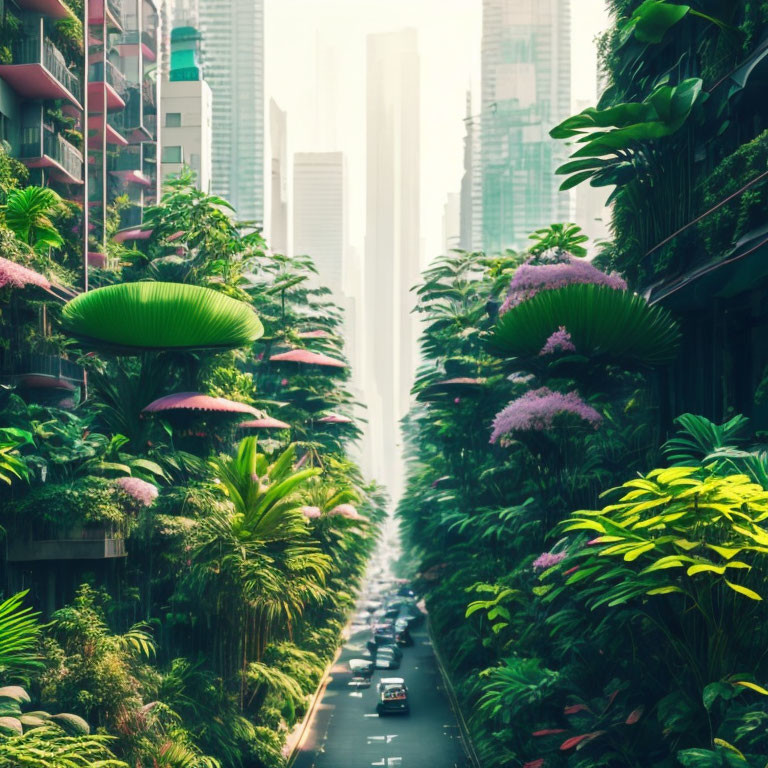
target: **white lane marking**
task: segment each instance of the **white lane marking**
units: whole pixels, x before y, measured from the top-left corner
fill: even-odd
[[[362,692],[358,692],[352,691],[354,692],[349,692],[349,696],[351,697],[362,698],[363,696]]]
[[[367,713],[363,715],[363,716],[367,718],[375,717],[379,717],[377,713],[370,714],[372,713]]]

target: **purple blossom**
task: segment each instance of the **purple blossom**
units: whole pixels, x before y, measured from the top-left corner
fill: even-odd
[[[576,348],[573,343],[572,338],[565,326],[560,326],[558,330],[553,333],[547,340],[539,355],[544,356],[553,354],[557,352],[575,352]]]
[[[495,417],[490,442],[495,443],[501,439],[501,445],[505,444],[503,437],[513,432],[542,431],[551,429],[556,416],[566,413],[571,414],[588,423],[596,429],[602,421],[602,416],[593,408],[585,403],[576,391],[565,394],[552,391],[545,387],[528,392],[511,402]]]
[[[563,561],[567,556],[567,551],[562,551],[557,553],[547,552],[543,553],[536,558],[532,565],[534,570],[541,570],[549,568]]]
[[[125,493],[144,506],[148,507],[152,505],[158,495],[158,489],[152,484],[138,478],[132,477],[122,477],[115,480],[116,483]]]
[[[541,291],[555,289],[574,284],[592,284],[603,285],[616,290],[627,290],[627,282],[616,273],[606,274],[595,267],[588,261],[567,255],[566,260],[555,263],[534,263],[535,257],[528,260],[517,269],[511,282],[507,296],[499,311],[500,315],[526,300],[531,298]]]
[[[308,519],[316,519],[322,516],[322,512],[318,507],[314,506],[302,506],[301,509],[302,514]]]

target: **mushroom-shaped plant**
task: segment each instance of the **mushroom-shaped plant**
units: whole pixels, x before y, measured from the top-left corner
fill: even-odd
[[[242,422],[237,426],[242,429],[289,429],[291,425],[287,423],[270,416],[265,415],[261,418]]]
[[[80,295],[66,304],[61,314],[65,330],[84,342],[125,353],[135,353],[144,350],[171,350],[226,349],[248,345],[263,334],[263,326],[249,305],[211,289],[183,283],[138,282],[107,286]]]
[[[323,354],[304,349],[294,349],[286,352],[273,355],[269,358],[271,363],[290,363],[302,365],[311,365],[323,368],[346,368],[346,362],[328,356]]]

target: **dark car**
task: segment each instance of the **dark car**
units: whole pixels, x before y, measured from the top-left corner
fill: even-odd
[[[390,655],[402,660],[403,652],[401,648],[395,644],[382,644],[377,646],[376,651],[376,656]]]
[[[374,627],[372,639],[375,644],[377,645],[395,644],[396,640],[395,633],[395,629],[393,624],[379,624]]]
[[[415,593],[413,589],[409,585],[405,584],[400,587],[397,593],[398,596],[403,597],[407,597],[411,598],[415,597]]]
[[[414,643],[413,639],[410,633],[409,624],[405,619],[398,619],[395,624],[395,639],[398,646],[411,647]]]
[[[377,705],[377,712],[380,717],[386,714],[410,714],[410,705],[407,688],[404,682],[393,683],[381,685],[379,691],[379,701]]]

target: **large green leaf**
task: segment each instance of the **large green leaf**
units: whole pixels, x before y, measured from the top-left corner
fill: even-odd
[[[263,327],[257,316],[247,304],[207,288],[181,283],[139,282],[104,287],[80,295],[66,304],[62,313],[64,327],[69,333],[90,343],[126,350],[228,348],[245,346],[263,335]]]
[[[537,355],[544,346],[548,338],[562,326],[567,329],[579,354],[598,355],[650,365],[665,364],[674,358],[679,342],[680,334],[677,324],[665,309],[649,306],[643,298],[629,292],[591,284],[576,284],[553,290],[543,291],[514,307],[501,316],[491,337],[492,348],[505,355],[522,357]]]

